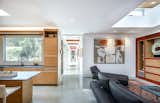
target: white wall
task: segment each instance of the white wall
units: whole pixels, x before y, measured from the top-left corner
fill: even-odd
[[[135,48],[135,36],[124,35],[116,34],[85,34],[83,37],[83,75],[86,76],[91,76],[91,75],[89,67],[93,65],[97,65],[100,70],[105,72],[114,73],[130,75],[128,76],[134,78],[135,76],[136,67],[135,60],[136,56],[135,51],[136,53]],[[120,38],[125,39],[125,64],[94,64],[94,38]]]

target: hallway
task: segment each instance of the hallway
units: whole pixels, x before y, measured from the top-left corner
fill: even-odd
[[[73,36],[69,35],[71,36],[65,36],[64,34],[63,39],[63,74],[66,75],[77,75],[82,74],[82,58],[83,60],[82,53],[82,36],[78,35],[80,36],[71,35]]]
[[[63,81],[62,85],[57,86],[34,86],[33,89],[33,103],[96,103],[96,101],[93,95],[91,90],[89,88],[89,83],[87,78],[82,78],[81,76],[75,75],[65,75]]]

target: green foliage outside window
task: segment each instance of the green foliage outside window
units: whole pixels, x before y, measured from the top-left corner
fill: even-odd
[[[18,36],[12,37],[8,36],[6,37],[5,38],[5,61],[16,62],[14,61],[18,62],[19,61],[30,62],[34,61],[34,58],[38,58],[39,61],[42,61],[42,37],[28,36]]]

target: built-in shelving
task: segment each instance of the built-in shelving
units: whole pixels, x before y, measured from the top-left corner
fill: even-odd
[[[155,41],[158,39],[160,39],[160,33],[155,33],[157,34],[154,34],[142,37],[136,39],[136,76],[139,78],[144,79],[150,81],[154,83],[160,84],[160,57],[154,55],[156,54],[153,53],[154,47],[153,49],[153,45],[155,45]]]
[[[56,29],[45,29],[44,32],[44,37],[47,38],[57,38],[57,36],[58,30]]]

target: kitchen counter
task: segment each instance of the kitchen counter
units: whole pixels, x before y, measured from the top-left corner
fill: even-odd
[[[30,79],[35,76],[39,74],[40,72],[29,71],[25,71],[23,72],[19,71],[18,70],[17,75],[16,77],[1,77],[0,80],[26,80]]]
[[[14,95],[17,95],[17,97],[13,97],[9,98],[8,99],[7,103],[13,103],[13,101],[15,101],[14,103],[31,103],[32,101],[32,78],[39,74],[40,72],[31,71],[27,71],[21,72],[22,71],[17,71],[17,76],[15,77],[1,77],[0,80],[0,84],[5,85],[7,86],[5,87],[14,87],[19,86],[20,88],[21,89],[17,91],[19,92]]]
[[[0,66],[4,68],[0,68],[1,71],[12,72],[33,72],[37,71],[35,72],[41,72],[36,76],[34,76],[32,80],[33,80],[32,84],[37,85],[57,85],[58,77],[58,67],[49,66],[41,65],[36,66],[34,65],[26,65],[22,66],[18,65],[19,66],[15,65],[0,65]],[[23,80],[21,79],[26,80],[24,79],[29,78],[25,76],[22,78],[17,77],[15,78],[10,79],[13,80]],[[6,80],[9,78],[6,79],[2,78],[3,80],[7,79]],[[25,75],[27,75],[26,73]],[[1,74],[0,77],[1,78]]]

